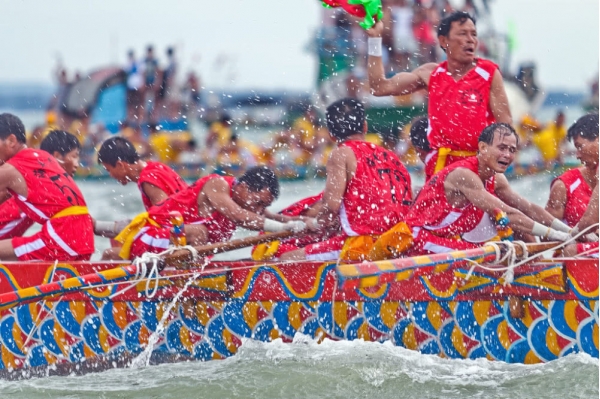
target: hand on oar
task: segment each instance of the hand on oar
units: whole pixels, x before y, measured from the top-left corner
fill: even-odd
[[[194,247],[198,256],[207,256],[238,249],[248,247],[267,242],[288,238],[293,236],[297,236],[303,233],[296,233],[293,231],[280,231],[282,232],[270,233],[218,243]],[[177,267],[182,267],[187,262],[192,260],[192,254],[189,250],[181,249],[182,250],[177,250],[170,254],[164,256],[163,262],[167,265]]]

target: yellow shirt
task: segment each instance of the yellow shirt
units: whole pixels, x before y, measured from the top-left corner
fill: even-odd
[[[159,132],[151,135],[149,139],[149,144],[159,161],[165,163],[170,163],[177,162],[181,150],[178,150],[172,147],[171,143],[175,140],[187,141],[191,140],[191,134],[188,132]]]
[[[533,135],[532,141],[538,149],[543,157],[544,161],[551,161],[558,158],[560,149],[560,145],[568,133],[564,126],[557,127],[554,123],[549,123],[547,127],[540,132]]]
[[[307,120],[302,116],[294,121],[292,128],[300,132],[301,138],[303,145],[308,145],[312,144],[315,136],[315,128],[311,122]]]

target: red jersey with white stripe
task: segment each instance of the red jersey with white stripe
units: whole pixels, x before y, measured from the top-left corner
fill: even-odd
[[[569,170],[554,180],[553,180],[552,184],[558,180],[562,181],[566,188],[566,201],[564,209],[563,219],[570,227],[574,227],[579,221],[583,215],[589,203],[592,193],[592,189],[585,180],[579,168]]]
[[[169,212],[174,211],[180,212],[183,217],[185,224],[203,224],[208,228],[210,242],[219,242],[227,240],[231,237],[236,228],[235,223],[216,211],[208,218],[199,216],[198,204],[197,202],[199,194],[208,181],[216,178],[223,179],[227,182],[230,188],[230,195],[235,179],[232,177],[224,177],[216,174],[212,174],[197,180],[194,184],[183,190],[171,196],[160,204],[151,208],[149,212],[150,217],[163,227],[171,226]]]
[[[492,79],[498,66],[489,60],[477,59],[476,65],[457,82],[447,71],[447,61],[440,63],[430,76],[429,85],[428,116],[429,120],[428,137],[431,148],[435,150],[444,147],[454,150],[477,151],[478,138],[483,129],[495,121],[489,102]]]
[[[455,208],[448,202],[445,191],[444,182],[449,173],[459,168],[466,168],[478,175],[478,157],[471,157],[455,163],[445,168],[429,180],[418,195],[406,218],[406,222],[415,232],[415,228],[423,228],[435,232],[436,236],[451,237],[461,236],[476,229],[482,220],[484,212],[470,203],[462,208]],[[495,182],[495,177],[493,176],[483,184],[487,191],[494,194]]]
[[[168,197],[188,187],[187,183],[172,169],[166,165],[160,162],[148,162],[141,172],[137,183],[139,189],[142,194],[142,198],[145,209],[149,210],[153,205],[148,196],[144,192],[142,188],[142,183],[147,183],[155,186],[165,192]]]
[[[0,205],[0,240],[15,237],[22,236],[25,232],[33,223],[18,206],[16,200],[12,197]]]
[[[94,239],[92,217],[88,214],[71,215],[57,218],[53,218],[57,213],[72,207],[86,207],[86,203],[79,189],[72,178],[49,153],[41,150],[27,148],[20,151],[8,161],[23,177],[27,186],[28,193],[27,198],[9,190],[15,199],[18,206],[28,218],[43,225],[42,231],[43,235],[42,239],[47,247],[55,245],[60,248],[72,258],[82,255],[88,255],[94,253]]]
[[[380,234],[386,231],[404,219],[412,200],[411,179],[409,174],[397,155],[377,145],[364,141],[345,141],[340,145],[351,148],[356,156],[357,166],[355,174],[348,183],[345,191],[340,212],[340,219],[343,231],[349,236]]]

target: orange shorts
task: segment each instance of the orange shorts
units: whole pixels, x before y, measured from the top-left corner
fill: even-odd
[[[428,230],[423,228],[413,228],[413,234],[414,238],[412,247],[407,252],[406,256],[410,257],[415,256],[450,252],[458,250],[464,250],[477,248],[481,245],[454,238],[441,237],[434,234]]]

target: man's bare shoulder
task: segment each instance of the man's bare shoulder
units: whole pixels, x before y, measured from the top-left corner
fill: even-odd
[[[349,157],[354,156],[354,152],[353,151],[350,147],[346,146],[339,146],[332,150],[328,162],[332,162],[334,163],[342,161],[348,158]]]
[[[473,187],[474,185],[478,186],[484,184],[478,174],[467,168],[463,167],[458,167],[452,171],[448,174],[445,181],[445,185],[451,185],[458,189],[462,187]]]
[[[21,175],[16,168],[12,165],[8,163],[3,163],[5,164],[0,165],[0,176],[1,174],[3,180],[6,179],[12,179],[21,177]]]
[[[424,82],[428,82],[431,74],[438,66],[438,64],[436,63],[427,63],[420,66],[413,70],[413,73],[420,77]]]
[[[215,177],[208,180],[203,186],[201,191],[205,193],[224,192],[228,192],[229,188],[228,183],[221,177]]]

